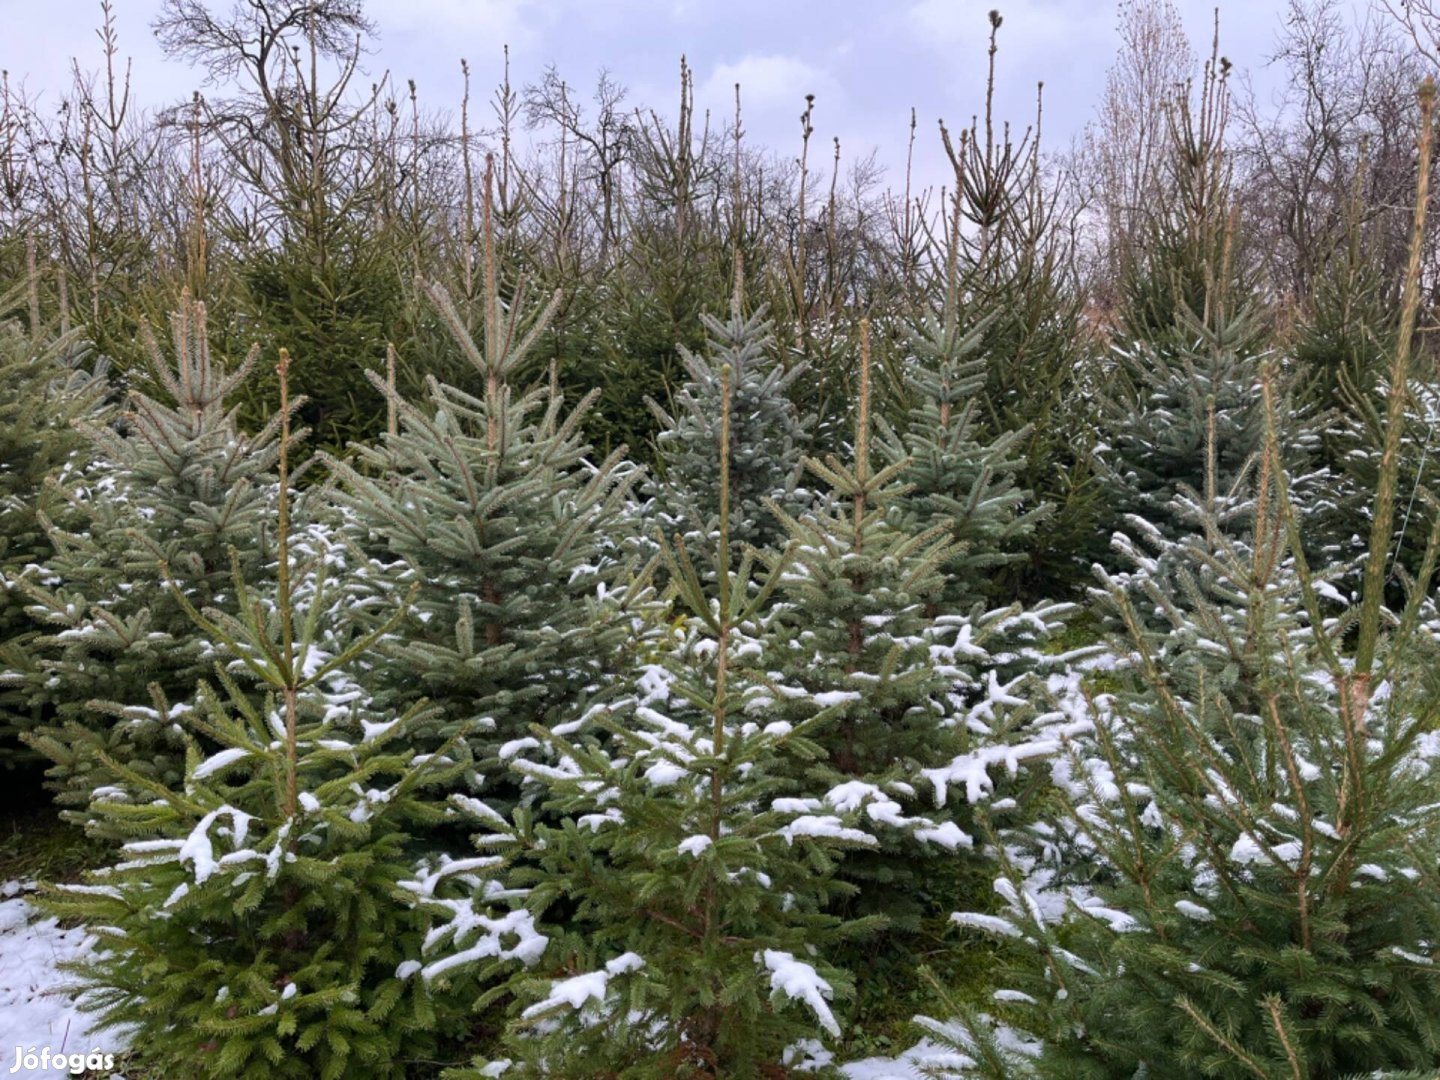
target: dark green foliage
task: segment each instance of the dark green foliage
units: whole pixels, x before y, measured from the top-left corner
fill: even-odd
[[[693,268],[665,260],[655,266],[636,266],[638,281],[627,281],[615,274],[595,285],[583,284],[568,293],[543,344],[558,359],[560,382],[567,396],[576,399],[598,391],[585,423],[586,437],[605,453],[626,445],[637,462],[653,465],[659,453],[657,441],[665,422],[647,402],[656,401],[670,406],[688,377],[678,349],[704,350],[708,334],[701,318],[707,310],[723,310],[726,281],[723,275],[697,295],[689,295],[695,287],[686,278]],[[636,251],[637,263],[645,257]]]
[[[1013,875],[996,884],[1007,904],[1001,916],[959,916],[962,923],[1018,939],[1001,1015],[1045,1043],[1036,1060],[1002,1053],[968,1076],[1100,1077],[1146,1073],[1175,1078],[1337,1076],[1428,1066],[1440,1051],[1440,973],[1433,954],[1440,932],[1436,853],[1440,847],[1440,760],[1436,754],[1435,648],[1429,632],[1416,632],[1435,552],[1432,546],[1406,616],[1382,647],[1380,666],[1389,692],[1382,699],[1338,652],[1344,639],[1333,624],[1316,630],[1323,602],[1305,564],[1293,553],[1298,521],[1278,477],[1278,446],[1272,439],[1255,493],[1259,504],[1251,529],[1227,532],[1212,504],[1198,533],[1177,544],[1157,539],[1167,558],[1139,557],[1133,576],[1105,579],[1105,595],[1127,628],[1128,671],[1097,715],[1093,737],[1076,741],[1058,769],[1074,841],[1104,868],[1089,900],[1081,893],[1068,912],[1045,914],[1026,893],[1034,883]],[[1050,822],[1033,834],[1053,857],[1065,826]],[[1142,614],[1153,607],[1163,615],[1157,631]]]
[[[1165,197],[1141,209],[1142,240],[1122,252],[1120,323],[1125,340],[1148,342],[1158,350],[1191,348],[1196,337],[1195,324],[1212,334],[1244,325],[1248,333],[1233,344],[1239,354],[1259,352],[1268,329],[1258,316],[1242,324],[1231,322],[1256,296],[1256,284],[1237,246],[1241,241],[1232,189],[1233,168],[1225,140],[1230,104],[1229,76],[1232,64],[1216,51],[1206,63],[1195,102],[1191,100],[1193,85],[1187,81],[1166,104],[1166,141],[1161,172]]]
[[[1136,513],[1174,539],[1193,528],[1193,505],[1210,490],[1222,497],[1245,488],[1265,439],[1266,419],[1261,390],[1262,378],[1283,381],[1282,423],[1286,463],[1309,496],[1304,511],[1317,517],[1330,508],[1320,500],[1333,497],[1327,476],[1305,474],[1319,456],[1321,418],[1293,397],[1294,375],[1275,357],[1246,350],[1254,338],[1254,315],[1244,313],[1212,330],[1191,319],[1184,322],[1197,340],[1193,347],[1156,347],[1147,342],[1115,351],[1102,402],[1102,427],[1107,443],[1099,455],[1112,516]],[[1236,498],[1229,512],[1242,515],[1249,511],[1245,499]]]
[[[927,245],[936,270],[922,280],[914,310],[939,313],[949,349],[972,334],[979,335],[974,355],[986,364],[974,415],[980,441],[1009,440],[1003,453],[1015,461],[1015,484],[1036,506],[1051,505],[1046,527],[1023,535],[1025,558],[997,567],[992,595],[998,598],[1062,596],[1080,584],[1095,550],[1096,523],[1102,511],[1091,460],[1094,435],[1092,384],[1094,341],[1083,317],[1084,299],[1071,280],[1073,263],[1059,224],[1063,211],[1056,188],[1047,181],[1041,147],[1039,117],[1023,130],[995,117],[995,74],[1002,16],[989,11],[988,83],[982,112],[955,136],[942,124],[942,142],[955,176],[944,210],[944,229]],[[931,332],[921,356],[939,362],[932,348],[942,342]]]
[[[1371,394],[1383,371],[1386,349],[1393,344],[1395,313],[1393,298],[1386,295],[1385,280],[1358,240],[1336,252],[1314,283],[1293,347],[1294,356],[1310,380],[1306,390],[1320,410],[1348,410],[1356,393]],[[1332,456],[1343,452],[1343,446],[1331,449]]]
[[[518,988],[524,1008],[505,1048],[524,1076],[763,1077],[779,1071],[788,1048],[807,1037],[841,1035],[829,1001],[849,995],[851,979],[826,960],[838,943],[874,927],[878,919],[845,923],[825,908],[852,889],[835,880],[836,858],[849,848],[874,845],[856,805],[839,816],[812,800],[787,798],[796,763],[821,754],[811,737],[830,717],[823,709],[802,725],[751,721],[754,700],[775,693],[773,678],[752,666],[772,628],[771,595],[789,560],[784,554],[762,582],[752,582],[753,557],[747,554],[732,572],[729,556],[730,369],[722,366],[715,454],[721,469],[714,574],[697,572],[688,545],[664,546],[672,587],[688,611],[688,629],[655,663],[636,670],[634,693],[559,729],[540,728],[514,748],[517,769],[541,790],[544,804],[561,822],[533,828],[524,880],[533,884],[532,909],[561,916],[539,980],[525,977]]]
[[[1084,324],[1078,299],[1066,283],[1058,251],[1027,252],[995,280],[981,285],[967,308],[966,330],[983,327],[980,350],[988,364],[978,417],[988,440],[1014,439],[1007,453],[1021,461],[1014,480],[1037,506],[1052,506],[1044,526],[1026,533],[1026,560],[1007,565],[997,573],[997,597],[1063,597],[1075,589],[1096,549],[1097,522],[1104,517],[1103,493],[1096,479],[1093,458],[1096,425],[1092,392],[1096,350]]]
[[[1045,521],[1054,507],[1033,504],[1033,496],[1018,487],[1015,473],[1026,465],[1019,449],[1029,430],[1009,431],[985,442],[978,415],[988,365],[977,352],[985,327],[961,333],[956,297],[951,296],[944,307],[933,312],[913,330],[906,376],[914,403],[907,417],[903,436],[897,436],[882,419],[881,451],[893,462],[907,461],[901,476],[909,488],[903,500],[905,512],[914,516],[921,528],[940,527],[952,546],[941,567],[943,583],[935,610],[961,611],[996,593],[997,570],[1026,560],[1024,549],[1037,525]]]
[[[241,297],[236,303],[253,338],[259,339],[269,352],[282,347],[309,361],[296,371],[296,391],[308,399],[300,415],[314,431],[317,445],[338,451],[355,439],[378,437],[383,432],[384,402],[364,373],[383,362],[389,341],[404,342],[408,336],[399,269],[388,261],[386,245],[353,226],[332,236],[323,258],[294,242],[259,251],[245,265]],[[274,380],[267,372],[243,386],[244,420],[248,427],[259,427],[269,417],[275,396]]]
[[[145,1059],[168,1073],[216,1077],[404,1077],[418,1060],[434,1060],[444,1039],[464,1036],[463,980],[420,978],[422,949],[433,919],[417,895],[435,896],[436,881],[413,881],[417,839],[457,812],[443,800],[470,762],[461,734],[422,760],[411,743],[420,708],[400,715],[377,712],[363,683],[355,681],[376,642],[398,623],[400,615],[363,637],[336,625],[337,593],[326,580],[344,558],[318,531],[295,538],[289,513],[287,355],[282,352],[276,562],[260,562],[248,583],[236,555],[231,586],[238,616],[212,606],[200,611],[178,584],[174,596],[214,661],[214,678],[175,711],[186,750],[182,782],[153,779],[101,753],[116,782],[96,791],[89,809],[91,830],[124,840],[119,863],[91,873],[87,885],[55,887],[46,898],[51,911],[92,924],[103,946],[72,967],[103,1027],[131,1026]]]

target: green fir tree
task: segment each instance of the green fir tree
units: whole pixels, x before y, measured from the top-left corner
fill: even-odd
[[[770,501],[792,515],[800,512],[810,497],[801,485],[803,448],[808,444],[807,425],[789,396],[790,387],[806,372],[803,362],[785,367],[773,356],[772,326],[762,307],[747,318],[741,311],[738,287],[727,320],[701,315],[708,337],[707,350],[699,355],[681,346],[680,352],[688,380],[675,396],[674,416],[651,403],[662,428],[657,438],[661,479],[655,486],[659,520],[666,533],[680,533],[695,551],[709,551],[718,528],[719,466],[714,450],[720,419],[721,371],[730,370],[734,440],[729,470],[731,559],[738,562],[745,545],[759,550],[783,548],[787,532]]]
[[[730,370],[722,366],[715,453],[720,469],[713,574],[701,571],[685,538],[662,543],[672,588],[688,619],[668,649],[636,671],[633,692],[558,728],[542,728],[513,747],[514,767],[544,794],[537,797],[559,820],[529,831],[532,907],[557,923],[545,962],[516,986],[521,1004],[505,1048],[509,1076],[727,1077],[742,1080],[780,1074],[797,1042],[840,1038],[836,1004],[850,993],[852,979],[827,959],[840,942],[872,930],[880,920],[843,920],[826,910],[853,888],[835,880],[836,861],[848,850],[876,844],[858,807],[842,812],[791,796],[795,764],[821,753],[812,740],[834,712],[821,709],[804,724],[762,721],[770,701],[787,691],[754,664],[773,628],[772,595],[789,562],[784,553],[764,578],[752,582],[753,553],[732,568],[729,551]],[[466,1077],[498,1075],[498,1060],[478,1063]]]
[[[534,349],[558,301],[530,311],[522,288],[508,302],[499,294],[492,241],[487,246],[482,340],[475,343],[448,297],[436,286],[426,288],[485,390],[477,397],[431,378],[425,402],[411,402],[373,373],[392,410],[391,430],[378,445],[357,445],[352,460],[326,459],[343,484],[337,496],[346,532],[371,558],[371,572],[358,583],[354,611],[364,621],[415,586],[417,590],[405,630],[385,643],[377,688],[387,703],[401,710],[423,695],[443,711],[433,737],[444,740],[463,727],[485,776],[505,779],[496,751],[536,721],[561,714],[596,689],[626,635],[622,604],[632,565],[625,552],[629,492],[639,475],[625,461],[623,447],[595,461],[581,431],[592,396],[568,411],[554,384],[519,390],[519,381],[534,374]]]
[[[28,334],[16,320],[0,321],[0,719],[12,707],[21,713],[0,744],[0,764],[10,767],[30,755],[13,738],[18,731],[32,728],[38,719],[23,690],[33,670],[34,656],[24,645],[37,631],[25,610],[25,594],[18,584],[21,577],[44,578],[43,564],[53,551],[43,522],[58,516],[55,477],[77,470],[85,439],[72,426],[76,420],[97,421],[109,388],[103,361],[87,365],[88,352],[74,333],[48,340]],[[0,311],[11,305],[0,299]]]
[[[968,1008],[954,1046],[972,1065],[951,1075],[1001,1077],[1293,1078],[1424,1075],[1440,1051],[1440,744],[1436,740],[1434,572],[1440,550],[1440,519],[1428,501],[1429,534],[1416,576],[1403,575],[1404,603],[1387,608],[1407,393],[1386,394],[1379,470],[1358,603],[1352,605],[1305,556],[1301,512],[1285,466],[1278,396],[1268,378],[1262,385],[1268,426],[1248,522],[1237,528],[1210,486],[1195,532],[1176,542],[1153,529],[1129,576],[1101,575],[1102,594],[1126,628],[1115,693],[1095,703],[1092,733],[1074,739],[1056,763],[1060,811],[1003,841],[1012,853],[1012,871],[997,882],[1002,911],[958,914],[957,922],[1010,942],[1011,962],[996,997],[998,1017],[1032,1039],[1019,1053]],[[1421,181],[1390,387],[1408,387],[1419,287],[1427,179]],[[1075,847],[1098,871],[1091,886],[1068,885],[1057,872],[1072,856]],[[1421,175],[1428,177],[1435,89],[1422,89]]]
[[[101,948],[73,966],[88,1008],[98,1011],[101,1027],[128,1028],[142,1060],[169,1075],[213,1077],[404,1077],[468,1035],[469,981],[422,969],[423,948],[434,921],[419,896],[436,903],[457,886],[457,868],[415,881],[414,850],[428,831],[465,808],[443,796],[470,762],[459,734],[437,753],[420,757],[410,739],[424,706],[399,714],[378,710],[364,680],[375,643],[399,622],[400,613],[369,635],[357,635],[337,623],[339,585],[332,577],[345,554],[326,541],[323,530],[292,535],[286,458],[291,447],[288,431],[281,434],[275,556],[249,582],[237,559],[232,583],[238,615],[211,607],[199,611],[176,582],[171,587],[215,664],[212,675],[177,711],[186,752],[182,780],[167,784],[101,754],[117,781],[97,792],[88,812],[95,830],[124,840],[119,863],[91,873],[86,883],[50,889],[49,910],[92,926]],[[511,937],[494,936],[492,956],[521,960],[537,938],[522,910],[507,922]],[[281,418],[290,413],[286,395],[288,355],[281,351]]]
[[[54,761],[51,772],[63,807],[84,806],[109,775],[99,752],[160,783],[178,783],[183,765],[184,735],[162,708],[165,700],[186,700],[212,660],[205,642],[195,635],[184,604],[236,611],[232,577],[234,559],[248,574],[265,559],[273,520],[279,416],[254,436],[239,430],[231,402],[257,361],[254,351],[230,373],[210,352],[204,304],[185,297],[172,319],[173,360],[147,330],[143,336],[157,395],[134,389],[116,425],[79,422],[94,459],[55,481],[54,512],[40,517],[53,549],[37,573],[17,580],[41,632],[28,646],[31,657],[23,692],[31,713],[44,721],[25,730],[24,740]]]
[[[996,594],[996,571],[1024,561],[1027,540],[1053,508],[1035,504],[1032,496],[1017,485],[1017,472],[1024,467],[1021,445],[1028,434],[1023,428],[987,440],[979,422],[987,364],[979,352],[985,326],[963,331],[957,281],[948,288],[943,304],[919,321],[912,332],[906,376],[913,401],[901,436],[880,418],[880,450],[891,462],[906,461],[902,477],[908,486],[903,507],[924,528],[941,527],[953,548],[940,567],[943,580],[938,601],[931,610],[962,611]]]
[[[848,859],[843,872],[861,886],[860,911],[884,911],[898,930],[915,931],[928,903],[919,884],[943,855],[973,845],[972,818],[994,791],[987,770],[1022,740],[1027,718],[1025,687],[1041,656],[1038,645],[1060,626],[1067,606],[955,610],[945,607],[946,571],[962,553],[950,534],[953,518],[913,528],[904,479],[913,462],[902,457],[879,469],[872,466],[868,325],[862,322],[858,412],[852,462],[807,460],[807,466],[830,490],[816,512],[787,522],[793,533],[794,561],[783,577],[782,637],[764,662],[801,690],[777,696],[775,714],[797,724],[820,709],[834,717],[814,738],[824,754],[804,769],[803,791],[836,807],[874,798],[935,807],[936,821],[886,831],[880,850]]]

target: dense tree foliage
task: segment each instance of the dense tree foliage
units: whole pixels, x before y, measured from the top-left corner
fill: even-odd
[[[1100,119],[1076,152],[1058,158],[995,112],[1004,19],[988,15],[988,92],[969,127],[940,126],[946,188],[885,194],[867,163],[817,165],[818,103],[804,100],[797,160],[778,162],[744,140],[742,97],[725,125],[699,114],[687,63],[674,115],[638,107],[608,72],[587,98],[557,72],[494,92],[495,131],[477,131],[469,88],[452,119],[382,78],[362,92],[357,73],[373,26],[361,0],[165,0],[155,28],[163,47],[209,74],[207,94],[152,117],[131,112],[110,5],[102,5],[105,70],[49,112],[0,79],[0,284],[0,477],[0,763],[44,772],[58,812],[103,853],[83,882],[44,883],[42,905],[97,937],[72,970],[84,1005],[133,1046],[135,1076],[698,1078],[840,1077],[842,1060],[901,1048],[915,1017],[930,1073],[967,1079],[1403,1076],[1440,1061],[1440,763],[1435,678],[1440,507],[1434,495],[1436,244],[1428,224],[1437,92],[1416,78],[1440,34],[1426,2],[1346,29],[1328,0],[1294,0],[1278,54],[1297,84],[1270,114],[1246,94],[1216,41],[1200,70],[1169,0],[1128,0]]]

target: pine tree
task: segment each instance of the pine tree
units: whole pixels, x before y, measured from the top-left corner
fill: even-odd
[[[1141,209],[1142,241],[1122,251],[1120,326],[1125,340],[1150,342],[1159,349],[1191,347],[1196,338],[1196,319],[1204,330],[1216,335],[1255,298],[1255,284],[1237,247],[1237,212],[1233,189],[1233,168],[1225,139],[1230,105],[1229,77],[1232,64],[1219,53],[1218,20],[1212,54],[1205,64],[1196,100],[1192,102],[1193,83],[1182,84],[1166,107],[1166,143],[1162,179],[1166,197]],[[1244,325],[1245,333],[1233,342],[1239,354],[1260,352],[1268,327],[1253,317]]]
[[[24,739],[54,761],[51,773],[65,807],[83,806],[107,778],[95,755],[100,752],[159,782],[178,783],[183,763],[183,738],[161,703],[186,699],[211,662],[166,574],[178,584],[187,603],[233,611],[232,557],[249,573],[263,560],[274,504],[277,418],[254,436],[239,431],[231,401],[254,367],[255,352],[228,374],[210,351],[204,304],[185,297],[172,319],[173,359],[168,359],[149,330],[142,335],[158,396],[134,388],[118,425],[78,424],[95,458],[56,483],[55,515],[41,514],[52,548],[39,573],[18,580],[30,613],[45,631],[28,646],[31,656],[24,694],[32,710],[53,709],[54,717],[26,732]]]
[[[1181,318],[1196,338],[1193,347],[1142,342],[1114,350],[1110,386],[1102,396],[1102,430],[1107,441],[1099,455],[1102,475],[1115,515],[1136,514],[1174,539],[1192,528],[1192,504],[1209,483],[1221,494],[1246,486],[1263,446],[1266,420],[1260,398],[1261,373],[1268,365],[1274,379],[1283,379],[1281,412],[1287,466],[1296,473],[1296,483],[1306,494],[1306,514],[1321,515],[1328,509],[1321,500],[1332,497],[1333,478],[1315,463],[1320,451],[1323,419],[1295,396],[1295,376],[1269,353],[1248,351],[1255,335],[1253,310],[1224,319],[1213,331],[1198,320]],[[1234,514],[1248,512],[1242,499],[1231,506]]]
[[[1107,595],[1128,626],[1132,672],[1096,721],[1094,738],[1078,741],[1059,767],[1070,822],[1051,822],[1042,835],[1053,852],[1056,836],[1078,834],[1085,861],[1105,868],[1092,896],[1077,892],[1069,907],[1038,901],[1023,876],[1000,879],[1001,915],[957,916],[962,923],[1018,940],[1017,959],[1005,982],[1000,1016],[1045,1043],[1038,1060],[963,1075],[1068,1077],[1129,1075],[1139,1069],[1168,1078],[1342,1076],[1429,1065],[1440,1047],[1440,984],[1431,955],[1440,930],[1436,867],[1440,849],[1439,783],[1430,736],[1435,711],[1423,674],[1436,660],[1427,635],[1401,630],[1384,662],[1391,695],[1361,711],[1329,628],[1317,632],[1318,588],[1287,545],[1297,531],[1268,475],[1271,504],[1244,540],[1225,536],[1212,516],[1206,534],[1188,537],[1168,562],[1185,568],[1173,577],[1146,576],[1142,596],[1111,580]],[[1164,603],[1166,628],[1152,631],[1137,608]]]
[[[961,1047],[978,1066],[962,1075],[1059,1077],[1128,1076],[1281,1078],[1380,1075],[1431,1069],[1440,1050],[1440,750],[1435,740],[1433,575],[1440,550],[1440,519],[1432,515],[1424,556],[1399,610],[1385,612],[1406,393],[1389,393],[1360,600],[1354,608],[1307,564],[1299,516],[1282,455],[1277,396],[1269,380],[1263,386],[1270,421],[1248,527],[1227,526],[1212,499],[1203,506],[1203,530],[1177,543],[1155,534],[1169,562],[1144,556],[1132,581],[1102,575],[1103,593],[1127,628],[1123,682],[1094,719],[1093,736],[1075,741],[1057,771],[1066,812],[1036,831],[1037,843],[999,883],[1003,912],[958,915],[961,923],[1014,941],[1014,964],[998,999],[1000,1016],[1043,1044],[1029,1056],[1007,1053],[971,1011]],[[1421,179],[1399,334],[1388,382],[1407,387],[1416,313],[1435,89],[1422,89]],[[1068,834],[1104,871],[1092,890],[1061,891],[1046,904],[1031,885],[1043,885],[1060,838]],[[1157,630],[1142,613],[1154,604],[1165,617]]]
[[[764,307],[746,318],[740,308],[738,286],[727,321],[702,314],[709,347],[702,356],[681,346],[680,353],[689,381],[675,394],[675,416],[650,403],[663,429],[657,437],[661,480],[654,488],[662,524],[668,532],[679,532],[695,550],[710,550],[709,538],[718,530],[718,463],[713,451],[720,420],[721,371],[730,370],[735,441],[728,479],[732,517],[727,526],[732,545],[731,560],[738,560],[745,545],[760,549],[783,547],[787,530],[767,502],[773,501],[789,514],[801,512],[809,497],[801,486],[803,446],[807,445],[806,423],[787,393],[806,371],[803,362],[785,367],[773,357],[772,323],[766,320]]]
[[[1385,368],[1384,359],[1387,347],[1393,343],[1395,310],[1381,267],[1363,228],[1362,189],[1367,176],[1363,161],[1357,168],[1351,195],[1346,207],[1344,236],[1314,277],[1297,330],[1294,352],[1308,379],[1306,390],[1321,411],[1347,411],[1356,389],[1362,394],[1372,393]],[[1327,463],[1337,466],[1346,447],[1342,445],[1328,447]]]
[[[997,595],[1037,598],[1065,595],[1083,584],[1103,510],[1103,495],[1095,481],[1091,450],[1096,439],[1093,394],[1095,363],[1094,336],[1084,317],[1084,296],[1070,285],[1071,254],[1062,238],[1059,186],[1047,183],[1042,146],[1042,100],[1038,95],[1034,123],[1023,128],[995,116],[995,82],[1002,14],[990,9],[984,112],[956,135],[942,124],[942,143],[954,174],[944,235],[936,256],[945,266],[926,286],[932,305],[944,312],[956,296],[961,335],[980,334],[977,355],[985,358],[985,379],[974,416],[987,439],[1013,438],[1005,454],[1021,461],[1015,483],[1039,504],[1053,505],[1045,526],[1024,536],[1026,559],[994,568]]]
[[[927,874],[926,859],[971,843],[968,803],[988,798],[993,786],[987,779],[967,794],[967,806],[948,806],[952,776],[981,774],[1019,739],[1027,717],[1021,695],[1031,667],[1041,660],[1036,645],[1058,627],[1066,606],[953,611],[944,607],[945,569],[957,556],[948,521],[916,529],[903,509],[908,487],[901,481],[912,463],[903,457],[882,468],[872,468],[868,323],[862,323],[858,412],[852,462],[806,460],[807,467],[831,490],[817,511],[788,521],[795,546],[794,564],[784,576],[783,638],[764,662],[803,690],[776,699],[775,714],[797,724],[820,708],[836,717],[814,736],[824,755],[805,769],[804,790],[813,797],[844,802],[864,792],[914,805],[934,791],[938,821],[886,833],[881,851],[848,859],[843,871],[862,886],[862,910],[883,911],[900,930],[916,930],[924,906],[915,883]]]
[[[344,486],[337,496],[349,536],[371,556],[371,572],[359,586],[355,609],[360,616],[419,585],[405,632],[385,645],[389,660],[378,673],[383,701],[401,710],[423,694],[444,712],[434,737],[446,739],[463,726],[486,775],[504,777],[495,752],[518,734],[596,689],[614,651],[627,637],[619,615],[630,565],[622,549],[629,492],[638,475],[625,463],[623,447],[595,462],[580,430],[593,395],[568,412],[554,385],[517,389],[559,296],[537,313],[527,307],[523,286],[507,303],[499,293],[487,202],[483,339],[475,343],[448,297],[435,285],[425,288],[485,389],[479,398],[431,378],[426,402],[410,402],[374,374],[371,379],[389,400],[394,422],[379,446],[357,445],[353,461],[326,458]]]
[[[422,950],[432,920],[416,894],[437,902],[437,881],[453,892],[459,868],[451,866],[416,882],[413,850],[426,831],[465,808],[443,798],[469,763],[461,736],[423,759],[409,742],[424,706],[397,715],[377,710],[364,680],[374,644],[399,623],[399,613],[369,635],[353,635],[335,617],[341,593],[330,575],[345,559],[320,530],[291,535],[287,430],[281,433],[275,561],[259,567],[263,581],[247,581],[237,556],[234,572],[235,615],[214,607],[199,611],[176,581],[174,594],[214,661],[213,675],[179,713],[186,751],[183,780],[170,785],[101,754],[116,778],[91,804],[92,825],[125,841],[118,864],[93,872],[85,885],[55,887],[46,902],[54,913],[91,925],[102,947],[73,966],[88,1007],[99,1012],[101,1027],[129,1026],[142,1057],[167,1074],[212,1077],[401,1077],[468,1033],[466,981],[422,971]],[[524,912],[506,922],[511,938],[494,935],[492,955],[519,958],[538,941]],[[281,425],[288,427],[287,354],[280,353]],[[473,860],[465,869],[472,880],[484,870]]]
[[[978,416],[988,363],[979,351],[986,326],[962,331],[958,281],[953,266],[944,301],[913,328],[906,378],[913,400],[903,435],[898,435],[881,419],[881,451],[893,462],[905,460],[906,509],[923,528],[942,527],[952,545],[952,554],[943,562],[939,606],[947,611],[963,611],[986,598],[995,596],[995,570],[1026,560],[1024,546],[1037,525],[1051,513],[1051,506],[1034,506],[1032,496],[1017,485],[1016,472],[1024,467],[1020,445],[1029,433],[1023,428],[985,441]]]
[[[722,366],[717,438],[719,491],[713,574],[700,570],[685,538],[662,544],[672,587],[689,620],[664,655],[636,670],[634,692],[558,728],[539,727],[513,748],[515,767],[543,792],[543,804],[561,819],[529,831],[533,908],[560,919],[538,979],[524,976],[518,988],[522,1006],[506,1044],[511,1076],[746,1077],[777,1075],[788,1049],[801,1040],[840,1036],[833,1003],[849,994],[851,979],[826,959],[840,941],[873,928],[877,919],[844,922],[824,909],[850,889],[834,879],[836,860],[848,849],[875,844],[858,805],[841,810],[790,796],[795,762],[819,753],[812,740],[834,711],[820,710],[801,725],[759,719],[787,689],[754,665],[772,631],[771,597],[789,562],[784,553],[763,579],[752,582],[753,553],[732,569],[729,552],[730,371]],[[867,804],[898,816],[899,806],[878,794]],[[464,1076],[495,1076],[502,1062],[493,1061]]]
[[[1231,161],[1226,143],[1230,63],[1219,55],[1217,39],[1193,103],[1190,84],[1181,86],[1168,106],[1163,180],[1169,197],[1143,211],[1143,242],[1127,253],[1121,269],[1121,344],[1114,349],[1100,394],[1100,474],[1116,516],[1136,513],[1175,538],[1190,530],[1189,511],[1182,505],[1211,482],[1222,494],[1243,481],[1261,449],[1265,422],[1259,392],[1261,369],[1269,362],[1286,403],[1282,410],[1288,465],[1307,492],[1306,512],[1323,514],[1324,478],[1297,476],[1318,456],[1325,417],[1297,392],[1303,377],[1288,360],[1283,367],[1269,360],[1267,315],[1242,256]],[[1206,474],[1206,445],[1214,445],[1215,470]]]
[[[22,574],[37,575],[51,548],[41,521],[56,514],[56,488],[46,481],[75,468],[84,441],[71,425],[75,420],[97,420],[108,390],[103,359],[87,366],[88,351],[73,333],[47,341],[24,332],[17,320],[0,322],[0,717],[12,706],[26,715],[25,728],[36,722],[24,699],[23,686],[32,660],[24,643],[36,630],[24,610],[24,595],[17,583]],[[0,747],[0,763],[10,767],[27,755],[8,738]],[[0,298],[0,311],[12,305]]]

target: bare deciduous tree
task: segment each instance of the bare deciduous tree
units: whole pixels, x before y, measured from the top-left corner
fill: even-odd
[[[1165,197],[1164,158],[1168,139],[1167,110],[1195,70],[1196,58],[1174,0],[1121,0],[1116,18],[1120,44],[1106,78],[1105,90],[1094,123],[1087,129],[1077,155],[1076,174],[1081,196],[1096,218],[1090,253],[1092,283],[1102,302],[1108,302],[1123,265],[1144,228],[1146,214]]]
[[[526,119],[532,129],[548,125],[556,128],[582,152],[580,179],[594,185],[599,192],[600,262],[606,266],[616,236],[620,177],[620,171],[630,153],[635,124],[625,104],[627,89],[602,68],[591,100],[596,111],[592,120],[553,66],[548,68],[540,82],[525,89],[524,104]]]
[[[1403,210],[1414,187],[1414,89],[1422,76],[1418,55],[1403,34],[1376,10],[1354,18],[1340,0],[1290,0],[1270,63],[1284,69],[1283,88],[1262,102],[1253,90],[1237,100],[1236,115],[1240,137],[1236,148],[1249,230],[1269,287],[1281,297],[1310,295],[1316,279],[1358,227],[1367,253],[1386,277],[1398,283],[1407,245],[1408,213]]]

